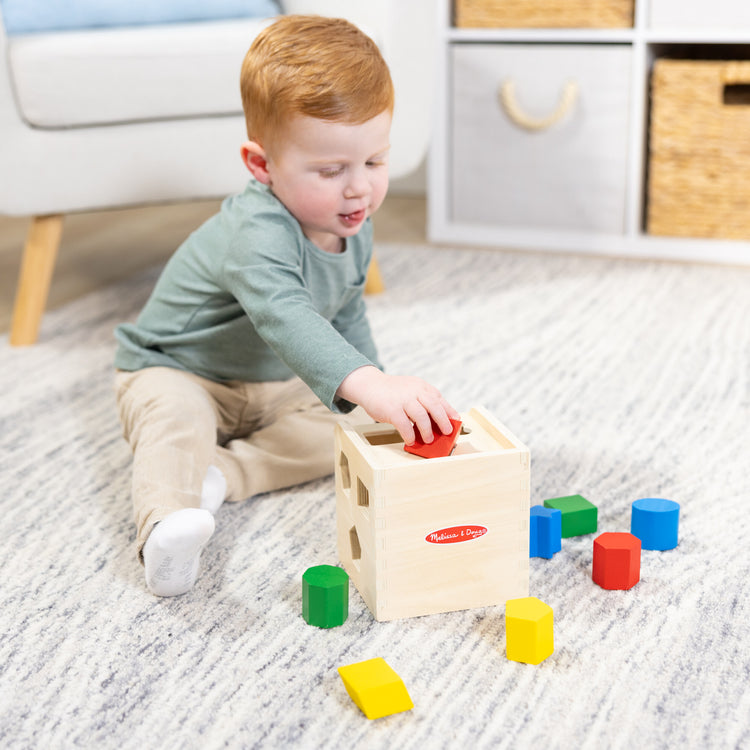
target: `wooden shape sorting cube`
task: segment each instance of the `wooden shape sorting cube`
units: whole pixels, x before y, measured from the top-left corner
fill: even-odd
[[[652,550],[667,550],[675,548],[678,543],[678,534],[680,506],[676,501],[660,498],[643,498],[633,502],[631,517],[631,533],[640,539],[643,549]]]
[[[597,532],[597,508],[579,494],[544,500],[544,507],[559,509],[562,513],[562,539]]]
[[[413,703],[403,682],[397,673],[381,657],[337,668],[348,694],[369,720],[413,709]]]
[[[554,652],[553,609],[535,597],[526,597],[507,601],[505,615],[506,639],[506,655],[509,660],[532,664],[538,664]]]
[[[338,567],[327,565],[319,565],[307,569],[303,575],[303,617],[308,624],[323,628],[330,628],[342,625],[348,617],[348,590],[349,576],[345,571]]]
[[[549,559],[557,552],[561,550],[561,542],[562,514],[559,509],[545,507],[537,504],[530,509],[530,547],[529,556]]]
[[[640,579],[640,566],[641,544],[640,540],[632,534],[624,532],[607,532],[600,535],[594,540],[593,549],[593,564],[592,577],[593,581],[603,588],[610,590],[626,590],[632,588]]]
[[[336,425],[337,546],[340,560],[375,618],[379,621],[502,604],[508,599],[528,595],[529,553],[529,451],[517,438],[483,409],[477,407],[462,417],[464,425],[452,456],[427,460],[403,451],[403,441],[393,427],[386,424]]]

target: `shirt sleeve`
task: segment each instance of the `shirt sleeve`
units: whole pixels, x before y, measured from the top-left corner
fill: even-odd
[[[352,405],[335,399],[336,391],[345,377],[354,370],[374,362],[370,358],[376,356],[366,319],[356,303],[357,291],[351,289],[339,290],[340,300],[327,300],[327,308],[335,310],[330,318],[320,310],[304,276],[301,255],[304,250],[299,240],[282,231],[270,231],[265,227],[263,242],[249,242],[250,251],[234,253],[226,266],[226,285],[245,311],[258,334],[284,363],[305,382],[328,408],[334,411],[349,411]],[[342,329],[338,331],[333,321],[342,320]]]
[[[372,363],[382,370],[383,366],[379,360],[376,346],[374,341],[366,312],[366,306],[362,292],[359,292],[341,311],[332,322],[333,325],[348,342],[367,357]]]

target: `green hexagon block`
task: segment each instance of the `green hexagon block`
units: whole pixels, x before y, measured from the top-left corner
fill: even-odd
[[[580,495],[573,495],[549,499],[544,501],[544,507],[559,509],[562,514],[562,538],[567,538],[597,532],[597,507]]]
[[[303,584],[303,617],[308,624],[323,628],[332,628],[343,624],[348,617],[349,581],[349,576],[343,569],[328,565],[320,565],[308,568],[302,576]]]

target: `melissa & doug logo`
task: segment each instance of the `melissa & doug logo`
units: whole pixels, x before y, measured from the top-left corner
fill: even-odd
[[[475,540],[487,533],[488,529],[480,525],[461,525],[442,529],[426,534],[425,541],[432,544],[450,544],[471,541]]]

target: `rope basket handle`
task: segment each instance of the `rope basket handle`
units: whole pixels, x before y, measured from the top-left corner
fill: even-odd
[[[551,113],[545,117],[532,117],[523,111],[517,101],[515,91],[515,84],[513,80],[509,79],[502,83],[499,92],[499,99],[509,118],[518,126],[530,131],[540,131],[548,129],[563,119],[571,109],[578,97],[579,87],[576,81],[566,81],[557,108]]]

